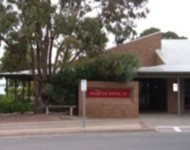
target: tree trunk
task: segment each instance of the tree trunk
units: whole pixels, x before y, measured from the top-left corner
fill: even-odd
[[[36,81],[35,79],[35,88],[36,86],[35,91],[35,112],[38,113],[43,113],[44,112],[45,104],[45,100],[43,98],[43,91],[45,83],[44,83],[41,81]]]

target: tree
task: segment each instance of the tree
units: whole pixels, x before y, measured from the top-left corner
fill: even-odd
[[[168,32],[163,32],[162,35],[162,39],[187,39],[187,37],[183,36],[179,36],[179,35],[172,31],[166,31]],[[160,29],[152,27],[152,28],[147,29],[143,31],[140,35],[140,37],[142,37],[156,32],[160,32]]]
[[[1,59],[1,71],[6,71],[10,72],[15,71],[26,70],[30,69],[30,61],[31,63],[30,59],[27,49],[26,44],[23,43],[22,45],[20,44],[12,44],[11,46],[4,48],[7,50],[4,53],[3,57]]]
[[[152,27],[153,28],[151,28],[144,30],[141,34],[140,32],[140,37],[142,37],[156,32],[160,32],[160,29]]]
[[[163,39],[187,39],[187,37],[181,36],[180,36],[174,32],[170,31],[163,33],[162,36]]]
[[[147,0],[102,0],[98,1],[90,0],[57,0],[57,4],[54,0],[0,0],[0,42],[4,42],[6,45],[6,50],[11,49],[16,44],[19,48],[23,45],[27,45],[27,53],[29,54],[30,58],[31,71],[37,83],[36,98],[36,103],[40,111],[44,103],[42,96],[43,89],[48,81],[49,83],[51,76],[55,73],[58,68],[62,69],[69,64],[73,62],[81,57],[88,56],[92,57],[98,55],[104,48],[107,41],[106,34],[107,32],[111,32],[117,37],[127,38],[134,33],[134,20],[145,17],[148,12],[146,5]],[[93,11],[98,13],[95,16],[91,17]],[[54,61],[52,60],[54,52],[55,54]]]

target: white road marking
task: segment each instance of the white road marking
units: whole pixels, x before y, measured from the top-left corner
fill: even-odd
[[[182,132],[182,131],[179,127],[175,126],[172,128],[176,131],[174,132]]]
[[[156,131],[161,132],[174,132],[178,133],[185,132],[190,132],[190,126],[156,126],[155,129]]]

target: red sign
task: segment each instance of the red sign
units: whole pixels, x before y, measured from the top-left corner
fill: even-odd
[[[130,89],[88,89],[87,93],[87,97],[92,98],[129,98],[130,96]]]

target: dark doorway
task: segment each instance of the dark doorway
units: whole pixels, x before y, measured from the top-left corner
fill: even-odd
[[[185,79],[185,109],[186,111],[190,111],[190,79]]]
[[[140,112],[166,112],[167,108],[166,93],[166,80],[164,79],[140,79],[139,82],[139,106]]]

